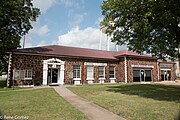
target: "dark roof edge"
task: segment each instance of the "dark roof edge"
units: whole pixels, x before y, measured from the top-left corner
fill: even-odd
[[[131,57],[140,58],[149,59],[153,59],[157,60],[157,58],[156,57],[152,57],[148,56],[150,57],[146,56],[141,56],[131,55],[123,54],[125,55],[116,56],[116,58],[121,58],[126,56],[127,57]]]

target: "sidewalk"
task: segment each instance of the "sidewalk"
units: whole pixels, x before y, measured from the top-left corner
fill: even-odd
[[[105,109],[97,105],[82,98],[78,96],[63,86],[55,86],[53,87],[57,93],[70,103],[82,112],[87,115],[87,117],[91,120],[125,120],[125,119]]]
[[[157,84],[169,86],[180,87],[180,82],[179,81],[175,82],[177,81],[163,81],[159,82],[155,82],[152,84]]]

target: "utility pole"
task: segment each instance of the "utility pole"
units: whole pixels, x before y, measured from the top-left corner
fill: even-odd
[[[25,34],[23,37],[23,50],[25,46]]]

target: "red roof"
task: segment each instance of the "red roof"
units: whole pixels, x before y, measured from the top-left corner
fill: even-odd
[[[119,57],[126,56],[139,57],[148,58],[155,59],[157,59],[151,56],[152,55],[143,54],[139,54],[135,52],[126,50],[124,50],[116,52],[114,56],[118,58]]]
[[[103,50],[99,50],[83,48],[71,47],[65,46],[52,45],[48,46],[45,46],[29,48],[21,49],[14,50],[14,52],[32,54],[52,55],[53,55],[65,57],[85,58],[90,59],[101,59],[114,60],[118,60],[119,57],[126,56],[142,57],[145,58],[153,58],[152,56],[146,55],[141,55],[137,53],[130,51],[125,50],[117,52],[107,51]]]

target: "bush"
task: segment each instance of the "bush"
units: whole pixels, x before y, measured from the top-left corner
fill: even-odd
[[[2,87],[6,87],[6,80],[0,80],[0,85],[1,89]]]

